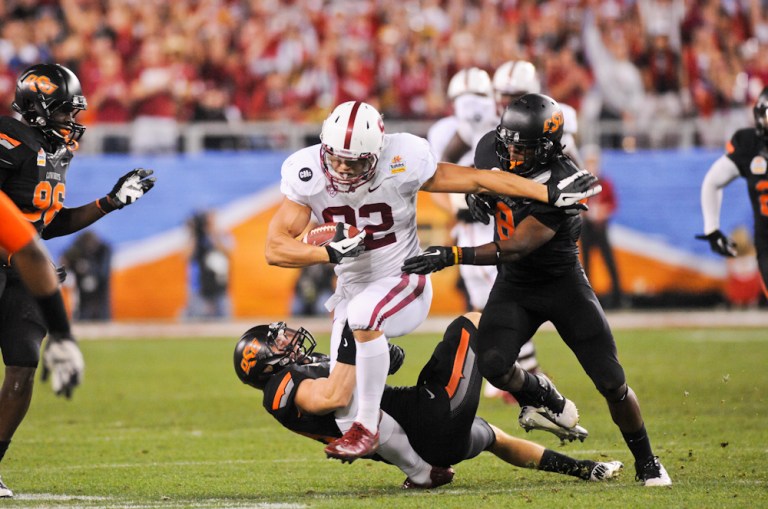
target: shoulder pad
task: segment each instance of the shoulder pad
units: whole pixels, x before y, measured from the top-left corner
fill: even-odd
[[[500,162],[496,152],[495,142],[496,136],[495,129],[485,134],[479,141],[475,150],[474,163],[475,167],[479,169],[491,169],[500,166]]]
[[[0,117],[0,147],[5,150],[10,151],[18,150],[22,152],[26,152],[31,151],[35,153],[41,148],[44,137],[40,131],[20,121],[10,117]]]

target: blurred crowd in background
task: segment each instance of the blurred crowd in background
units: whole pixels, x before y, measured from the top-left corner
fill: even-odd
[[[451,110],[445,92],[449,78],[463,67],[478,66],[491,72],[506,60],[527,59],[538,67],[546,93],[576,108],[582,121],[619,120],[625,133],[653,133],[648,124],[664,120],[697,119],[698,145],[721,145],[732,124],[749,124],[749,107],[768,79],[768,6],[766,0],[335,0],[0,0],[0,113],[9,114],[17,73],[32,63],[51,60],[69,66],[79,75],[90,107],[81,118],[86,124],[165,118],[175,121],[278,120],[320,122],[335,104],[348,100],[364,100],[378,107],[388,119],[433,119]],[[668,140],[651,140],[651,145],[663,145]],[[707,124],[716,131],[709,140]]]

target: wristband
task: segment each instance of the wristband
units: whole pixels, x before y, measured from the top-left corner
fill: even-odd
[[[337,362],[349,365],[356,365],[356,346],[354,336],[351,329],[348,324],[346,324],[342,333],[342,338],[337,351]]]
[[[105,215],[117,209],[118,207],[114,205],[111,199],[107,196],[99,199],[95,202],[97,207],[103,215]]]
[[[456,256],[455,263],[459,264],[474,265],[476,258],[475,248],[471,247],[454,247],[454,253]]]

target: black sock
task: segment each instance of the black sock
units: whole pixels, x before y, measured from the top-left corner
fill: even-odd
[[[1,462],[10,444],[10,440],[6,441],[0,441],[0,460]]]
[[[622,433],[623,437],[634,457],[636,463],[642,463],[654,456],[653,455],[649,438],[644,425],[638,431],[630,433]]]
[[[526,371],[524,371],[524,379],[522,387],[519,391],[510,392],[517,400],[521,406],[533,406],[538,407],[542,405],[539,402],[540,398],[541,388],[537,377]]]
[[[558,473],[577,477],[584,480],[588,480],[592,470],[595,466],[595,462],[588,460],[577,460],[568,456],[558,453],[549,449],[545,449],[538,467],[539,470]]]

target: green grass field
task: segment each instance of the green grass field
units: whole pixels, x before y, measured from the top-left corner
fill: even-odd
[[[671,488],[644,489],[635,481],[632,460],[602,400],[563,343],[551,332],[537,336],[540,361],[564,394],[575,401],[591,436],[584,442],[561,446],[555,436],[539,432],[527,434],[516,425],[517,409],[496,400],[483,400],[479,415],[512,433],[580,458],[619,459],[627,465],[617,481],[592,485],[571,477],[513,468],[488,453],[456,467],[457,474],[452,485],[426,492],[403,492],[398,488],[405,476],[392,467],[364,460],[348,465],[325,459],[321,444],[283,430],[261,407],[260,393],[239,383],[231,367],[234,338],[175,340],[110,340],[81,342],[88,366],[85,383],[70,402],[53,396],[48,386],[38,385],[31,409],[0,467],[0,473],[18,497],[0,503],[4,507],[119,507],[123,508],[240,507],[290,508],[297,507],[392,507],[465,508],[488,507],[582,508],[626,507],[693,508],[768,507],[768,332],[764,330],[683,330],[617,332],[618,349],[630,383],[640,398],[651,440],[675,483]],[[435,334],[398,339],[408,353],[404,367],[389,383],[412,384],[439,337]]]

